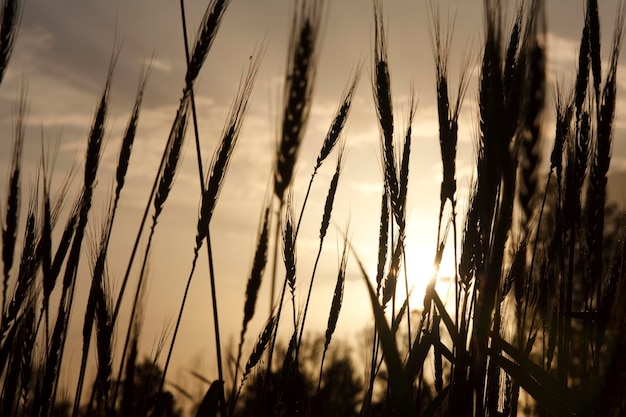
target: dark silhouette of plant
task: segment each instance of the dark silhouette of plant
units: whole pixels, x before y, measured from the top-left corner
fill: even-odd
[[[119,416],[129,416],[146,417],[152,415],[157,411],[159,416],[167,417],[178,417],[182,416],[182,411],[177,407],[176,400],[172,393],[168,391],[160,392],[160,384],[162,376],[162,370],[151,358],[146,358],[142,361],[137,363],[135,366],[133,382],[119,381],[121,385],[121,400],[118,407],[114,411],[114,415]],[[120,406],[124,404],[123,408]]]
[[[279,344],[274,356],[279,371],[270,373],[269,390],[265,391],[266,384],[264,371],[253,373],[243,392],[234,414],[236,416],[257,416],[278,415],[289,416],[298,415],[357,416],[363,386],[357,375],[350,352],[342,343],[335,342],[326,357],[320,390],[317,392],[319,369],[324,342],[324,337],[304,338],[299,353],[299,367],[289,369],[288,364],[293,363],[288,358],[294,351]]]

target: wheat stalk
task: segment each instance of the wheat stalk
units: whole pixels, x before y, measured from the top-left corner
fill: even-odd
[[[317,395],[319,395],[321,385],[324,361],[333,335],[335,331],[339,315],[342,305],[348,254],[348,246],[346,242],[344,242],[344,248],[342,253],[340,266],[334,291],[325,335],[324,346],[321,362],[317,390]]]
[[[37,213],[37,207],[34,196],[31,197],[28,207],[26,225],[24,233],[22,252],[15,287],[3,319],[3,323],[7,326],[16,319],[20,310],[30,291],[35,279],[36,271],[35,247],[39,226],[36,221]]]
[[[13,46],[16,38],[21,18],[22,4],[20,0],[3,0],[2,9],[0,17],[1,22],[0,27],[0,84],[2,81],[13,50]]]
[[[107,409],[108,405],[112,371],[112,356],[113,334],[111,300],[108,293],[106,279],[102,279],[99,284],[95,294],[96,302],[96,341],[98,366],[96,378],[94,383],[96,400],[96,408],[100,414]]]
[[[298,154],[308,120],[311,105],[317,67],[317,56],[319,52],[319,33],[321,29],[323,1],[298,0],[295,6],[289,40],[289,49],[285,83],[284,87],[282,109],[283,114],[279,140],[277,145],[273,175],[274,179],[274,194],[280,202],[279,214],[282,209],[285,201],[285,193],[292,182]],[[274,303],[276,279],[276,269],[278,262],[278,242],[280,231],[280,222],[276,221],[276,226],[270,296],[270,312],[274,307]],[[269,352],[270,359],[268,373],[271,368],[271,361],[273,353],[274,341]],[[281,305],[277,316],[280,320]],[[281,295],[281,301],[284,296],[284,286]]]
[[[588,0],[586,18],[589,19],[589,36],[590,48],[591,68],[593,76],[593,83],[595,95],[596,106],[599,107],[600,101],[601,89],[600,89],[602,73],[601,66],[601,48],[600,29],[598,3],[598,0]]]
[[[391,84],[388,65],[386,38],[382,12],[382,2],[374,0],[375,38],[374,48],[373,91],[380,131],[384,175],[385,179],[385,187],[387,188],[393,213],[398,224],[402,224],[402,208],[399,193],[398,177],[394,141],[394,129],[393,110],[391,94]]]
[[[171,133],[172,135],[168,141],[169,145],[167,151],[167,156],[162,175],[161,175],[155,196],[154,203],[153,225],[156,222],[163,208],[164,204],[167,199],[176,175],[179,160],[181,159],[181,154],[186,135],[187,122],[189,106],[189,92],[185,91],[175,118]]]
[[[189,103],[190,99],[189,90],[185,90],[182,97],[171,128],[164,156],[164,163],[154,200],[154,210],[153,219],[147,244],[144,253],[142,265],[132,306],[131,313],[124,343],[118,374],[120,378],[124,368],[124,362],[131,336],[136,311],[139,305],[139,299],[142,292],[144,278],[146,275],[146,265],[158,219],[167,198],[175,177],[182,147],[185,137],[189,108]],[[115,391],[112,400],[114,404],[117,397],[117,391]],[[119,306],[121,294],[118,297],[117,305]],[[115,318],[115,311],[112,316]]]
[[[397,278],[399,274],[403,251],[404,253],[404,237],[400,235],[397,239],[392,253],[388,272],[382,287],[383,293],[381,304],[384,308],[395,295],[397,282]]]
[[[575,104],[577,120],[580,120],[580,117],[585,100],[589,81],[589,74],[591,61],[590,50],[590,21],[591,19],[589,6],[585,18],[585,22],[582,33],[579,53],[577,74],[576,74],[575,97]]]
[[[94,319],[97,315],[98,304],[100,300],[103,282],[105,274],[107,250],[113,216],[112,206],[108,206],[105,215],[105,219],[100,232],[100,236],[97,249],[94,249],[94,253],[92,259],[92,278],[91,285],[86,307],[82,332],[83,339],[81,363],[76,391],[74,397],[74,405],[73,414],[78,415],[82,393],[93,326]],[[98,352],[101,349],[98,342]]]
[[[261,359],[268,345],[274,331],[275,326],[277,318],[274,314],[268,319],[262,332],[259,336],[246,364],[242,378],[243,381],[247,378],[251,371],[258,363]]]
[[[284,219],[283,242],[283,259],[286,273],[285,277],[285,281],[288,286],[291,293],[293,320],[294,329],[297,329],[295,297],[296,277],[296,263],[297,259],[296,252],[296,239],[294,227],[293,210],[293,202],[290,194],[285,208]]]
[[[230,110],[225,127],[222,132],[222,139],[215,151],[206,177],[208,181],[202,195],[202,200],[197,228],[196,246],[199,248],[203,239],[207,236],[212,215],[233,153],[239,138],[246,112],[263,54],[263,48],[261,48],[250,62],[246,75],[241,81],[239,89]]]
[[[104,272],[104,264],[108,250],[108,244],[116,213],[121,192],[124,185],[136,132],[145,87],[151,71],[151,63],[146,70],[142,70],[140,77],[134,104],[121,145],[116,172],[116,181],[115,194],[112,205],[107,212],[106,229],[103,229],[100,244],[100,251],[96,258],[92,283],[85,318],[85,323],[83,329],[83,356],[81,362],[81,369],[75,398],[73,415],[77,415],[81,396],[91,336],[91,331],[96,313],[96,297],[99,293],[99,288]],[[168,157],[168,165],[172,165],[175,172],[178,158],[171,155],[180,153],[180,149],[169,148],[170,153]],[[172,142],[172,147],[181,146],[185,136],[181,136],[180,142]],[[161,195],[162,201],[160,205],[164,203],[166,196]],[[113,309],[112,322],[116,313]],[[110,327],[114,327],[113,323],[109,325]],[[137,291],[142,291],[140,286]]]
[[[521,226],[525,233],[529,233],[530,223],[533,212],[532,200],[538,189],[538,183],[539,169],[541,165],[541,155],[542,141],[540,129],[542,120],[541,120],[544,104],[546,75],[545,66],[545,53],[542,39],[535,39],[534,44],[530,48],[526,81],[529,93],[525,103],[523,129],[521,144],[521,174],[518,186],[518,197],[524,218]]]
[[[205,12],[196,38],[194,47],[190,57],[188,57],[188,63],[187,72],[185,78],[186,84],[189,86],[194,83],[213,43],[226,10],[230,4],[230,0],[211,0]]]
[[[15,125],[15,132],[11,162],[11,171],[9,183],[6,207],[6,211],[4,214],[2,232],[2,241],[3,279],[2,315],[4,314],[11,269],[12,268],[17,235],[17,229],[19,221],[20,202],[21,164],[25,131],[24,126],[26,122],[26,93],[24,89],[20,95],[20,99],[17,109],[17,115]]]
[[[344,150],[343,144],[338,154],[336,169],[331,181],[325,203],[320,230],[320,241],[317,254],[310,281],[301,321],[300,326],[300,332],[296,352],[296,359],[298,356],[299,348],[301,345],[309,304],[318,263],[321,253],[325,236],[329,226],[335,197],[337,190],[341,170],[343,166],[342,162],[343,160]]]
[[[131,154],[136,132],[145,89],[148,80],[152,69],[152,61],[145,70],[142,68],[135,98],[135,102],[125,132],[120,148],[116,172],[116,182],[114,206],[116,207],[120,196],[121,191],[125,183],[125,178],[128,168]]]
[[[345,89],[339,107],[336,112],[332,123],[327,133],[315,163],[313,172],[310,179],[299,216],[295,234],[298,235],[299,230],[314,178],[323,162],[330,154],[340,139],[351,109],[353,96],[361,76],[363,65],[359,64],[355,72],[352,77],[349,87]]]
[[[197,232],[195,240],[194,256],[190,273],[188,277],[179,312],[163,372],[161,379],[159,392],[162,390],[184,310],[190,285],[194,274],[200,248],[204,239],[208,235],[210,222],[227,167],[238,139],[260,62],[262,54],[262,49],[251,62],[246,75],[242,81],[227,119],[222,135],[222,139],[214,154],[213,160],[209,169],[208,181],[202,195],[202,201],[197,226]],[[214,323],[218,353],[218,365],[221,370],[221,359],[218,320],[216,306],[215,282],[211,281],[214,319]]]
[[[34,362],[35,356],[35,344],[37,335],[36,326],[36,317],[37,299],[31,294],[27,302],[23,316],[22,323],[22,335],[20,365],[20,382],[21,386],[20,395],[22,410],[27,410],[29,406],[31,391],[30,386],[33,370],[36,365]],[[17,413],[19,416],[19,407]]]
[[[8,350],[7,354],[8,358],[6,368],[6,372],[4,372],[4,384],[0,403],[2,415],[11,415],[15,408],[19,406],[19,402],[16,405],[16,397],[19,401],[20,382],[20,364],[22,346],[23,342],[22,338],[24,333],[21,328],[17,333],[16,340],[8,346],[4,346],[4,350]],[[16,326],[23,328],[22,323],[18,322]]]
[[[270,216],[271,212],[271,198],[268,198],[261,219],[260,229],[259,229],[255,254],[249,278],[246,287],[246,291],[244,307],[244,314],[238,347],[237,359],[235,361],[233,381],[233,391],[231,397],[231,415],[235,406],[234,399],[236,395],[235,390],[238,373],[241,360],[244,341],[249,322],[254,316],[258,294],[267,262],[267,257],[269,241]]]
[[[63,358],[67,328],[74,298],[74,290],[82,243],[94,192],[95,182],[100,160],[105,125],[107,117],[109,95],[112,81],[113,73],[119,54],[119,48],[115,46],[110,61],[104,90],[101,96],[94,116],[88,141],[85,162],[84,179],[74,238],[70,247],[64,275],[58,314],[46,363],[46,369],[43,382],[48,384],[43,388],[43,395],[39,404],[44,407],[43,412],[47,414],[56,394],[59,376],[59,371]]]
[[[381,209],[378,244],[378,256],[376,280],[377,285],[376,292],[379,295],[382,284],[386,262],[388,249],[389,231],[389,216],[390,218],[388,203],[389,205],[389,197],[385,189],[383,192],[381,202]]]
[[[617,15],[609,67],[597,115],[597,132],[594,153],[590,168],[589,185],[587,192],[587,243],[590,250],[590,277],[592,281],[592,285],[596,286],[596,303],[600,302],[602,295],[602,275],[603,267],[602,262],[606,190],[608,168],[610,164],[615,115],[616,95],[617,64],[621,47],[626,13],[626,7],[622,6]]]
[[[292,21],[287,72],[284,89],[283,108],[283,115],[280,138],[277,149],[274,176],[274,192],[279,201],[283,201],[284,193],[291,183],[300,146],[309,115],[315,78],[323,1],[316,1],[302,0],[297,3]]]

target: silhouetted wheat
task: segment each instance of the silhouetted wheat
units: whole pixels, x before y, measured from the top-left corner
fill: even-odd
[[[339,181],[341,171],[343,167],[344,145],[342,144],[337,156],[337,162],[335,172],[331,180],[327,196],[325,201],[324,210],[320,227],[320,232],[319,237],[320,241],[317,254],[310,281],[301,321],[298,342],[296,346],[296,351],[297,353],[301,344],[311,295],[314,283],[317,267],[323,246],[324,239],[326,235],[329,225]]]
[[[307,124],[315,78],[320,26],[323,3],[303,0],[296,5],[293,18],[290,39],[289,54],[287,72],[284,90],[283,115],[281,130],[281,135],[276,156],[276,166],[274,174],[274,191],[279,200],[283,200],[284,193],[291,183],[297,157],[305,128]]]
[[[161,380],[159,392],[162,390],[185,305],[189,289],[194,272],[200,248],[204,239],[208,233],[210,222],[228,164],[233,151],[238,139],[262,55],[260,51],[250,63],[246,76],[242,80],[224,127],[220,144],[216,150],[209,171],[208,180],[205,188],[202,193],[200,210],[195,241],[194,254],[191,270],[188,278],[171,342]],[[216,300],[213,292],[213,302],[215,306]],[[218,318],[214,316],[216,327]],[[219,350],[219,340],[217,344]]]
[[[362,72],[363,66],[359,65],[353,76],[349,85],[344,92],[339,106],[329,129],[327,133],[315,163],[314,168],[302,205],[296,229],[296,236],[297,236],[314,178],[323,162],[328,157],[339,141],[342,135],[343,130],[349,115],[352,104],[352,100]]]
[[[3,315],[6,307],[6,300],[10,274],[11,269],[13,265],[13,260],[16,243],[16,238],[20,207],[20,184],[21,162],[24,139],[24,126],[26,114],[25,91],[21,96],[19,105],[11,163],[11,171],[7,196],[6,211],[3,219],[2,238],[2,247],[3,273],[3,287],[2,313]]]
[[[265,46],[258,48],[242,80],[208,169],[203,169],[193,90],[230,1],[210,1],[191,51],[185,38],[186,58],[185,86],[130,259],[114,304],[107,269],[109,240],[120,195],[125,184],[149,69],[143,70],[118,157],[110,195],[106,195],[101,226],[90,241],[84,238],[92,215],[118,47],[114,51],[87,139],[84,173],[78,196],[71,196],[72,169],[61,183],[53,187],[54,159],[45,145],[32,188],[23,189],[26,121],[25,88],[19,92],[12,152],[2,218],[3,296],[0,327],[0,415],[53,417],[60,399],[61,376],[69,367],[65,356],[77,282],[82,281],[82,247],[91,242],[90,288],[83,317],[81,362],[76,390],[66,396],[74,416],[160,415],[166,412],[169,394],[163,389],[200,249],[207,239],[218,375],[215,382],[191,373],[210,386],[197,406],[197,415],[242,415],[252,403],[256,414],[319,415],[341,378],[330,344],[339,325],[345,286],[349,281],[348,252],[366,283],[375,323],[366,361],[367,382],[360,398],[360,416],[516,416],[528,405],[538,415],[620,415],[624,407],[624,359],[620,355],[626,332],[625,224],[615,226],[606,195],[612,147],[617,134],[618,66],[626,7],[620,7],[603,80],[598,0],[587,0],[573,87],[554,89],[556,122],[549,170],[543,171],[547,91],[545,1],[523,1],[507,25],[501,1],[484,0],[485,28],[478,73],[475,175],[464,215],[457,213],[457,148],[461,107],[472,71],[472,58],[465,57],[454,98],[450,94],[449,62],[454,19],[444,33],[435,2],[429,4],[429,26],[435,62],[436,109],[442,170],[433,274],[425,290],[423,309],[413,311],[407,266],[416,262],[408,246],[407,209],[409,193],[420,195],[410,176],[410,155],[422,145],[414,141],[414,123],[418,123],[412,86],[409,95],[407,124],[400,141],[394,119],[388,47],[382,1],[374,0],[372,91],[379,133],[383,177],[376,254],[372,259],[361,260],[346,232],[325,332],[316,350],[306,318],[319,313],[311,307],[320,255],[327,240],[345,161],[345,128],[363,66],[357,63],[313,164],[313,172],[296,222],[293,195],[295,170],[311,106],[324,10],[323,2],[297,0],[293,18],[278,140],[271,182],[260,217],[256,246],[246,287],[240,340],[231,361],[232,388],[226,405],[215,282],[210,235],[211,221],[241,130]],[[194,122],[201,192],[191,268],[171,340],[165,328],[149,364],[153,387],[137,386],[142,371],[140,337],[151,240],[175,181],[190,117]],[[269,250],[274,198],[278,201],[274,251],[282,235],[283,285],[280,297],[270,294],[271,311],[245,364],[241,364],[247,334],[257,308]],[[339,150],[320,220],[318,254],[311,271],[299,261],[306,237],[298,234],[314,176],[337,146]],[[152,223],[120,358],[114,337],[119,311],[145,221],[152,212]],[[20,1],[3,1],[0,31],[0,80],[6,69],[21,13]],[[455,256],[454,299],[440,295],[439,270],[447,242]],[[292,316],[283,330],[280,320],[284,305],[291,303]],[[169,348],[162,373],[156,366],[167,341]],[[90,402],[83,401],[82,388],[92,382]],[[89,357],[95,357],[93,380],[88,382]],[[279,333],[291,335],[288,345],[280,348]],[[94,324],[96,353],[89,355]],[[464,221],[463,235],[457,236],[456,221]],[[28,204],[21,209],[21,195],[28,191]],[[308,286],[296,285],[310,271]],[[396,291],[404,270],[404,291]],[[171,384],[184,395],[190,392],[178,384]],[[120,366],[116,379],[112,375],[114,362]],[[376,276],[367,275],[373,261]],[[307,292],[302,307],[296,303]]]
[[[324,362],[331,340],[336,328],[342,304],[345,280],[348,251],[348,246],[345,241],[336,284],[333,295],[325,337],[324,346],[320,368],[320,375],[318,381],[317,391],[319,395],[321,385]]]
[[[266,205],[262,215],[254,258],[249,278],[247,283],[244,307],[244,314],[238,347],[237,357],[235,361],[233,383],[233,391],[231,395],[231,408],[230,413],[232,414],[236,402],[235,400],[236,396],[235,389],[240,365],[245,337],[249,323],[254,315],[258,298],[258,294],[267,262],[267,257],[269,242],[269,237],[271,206],[271,198]]]
[[[13,47],[18,30],[21,17],[22,7],[22,2],[18,0],[4,0],[2,3],[2,8],[0,16],[1,23],[0,26],[0,83],[2,82],[13,50]]]

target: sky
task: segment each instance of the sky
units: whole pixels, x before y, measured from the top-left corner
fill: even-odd
[[[20,85],[26,81],[29,113],[24,156],[24,186],[34,185],[42,140],[48,150],[58,149],[54,184],[59,185],[72,166],[78,171],[67,203],[81,182],[82,162],[90,124],[105,81],[109,61],[115,40],[123,42],[113,78],[110,112],[90,229],[93,237],[104,212],[106,198],[114,182],[117,153],[132,105],[141,68],[154,57],[127,177],[112,235],[109,270],[114,291],[118,290],[183,86],[185,64],[179,2],[162,0],[58,1],[32,0],[26,3],[14,52],[0,90],[0,184],[6,184],[11,151],[13,116]],[[264,198],[269,183],[277,132],[293,0],[233,0],[195,87],[204,165],[212,155],[248,59],[263,43],[267,44],[244,127],[219,199],[211,227],[223,345],[236,346],[243,313],[243,299]],[[375,266],[382,173],[378,133],[371,90],[373,31],[373,4],[366,0],[327,1],[318,70],[310,121],[302,146],[294,186],[294,201],[300,207],[315,158],[352,71],[361,61],[366,64],[347,126],[348,151],[332,219],[338,227],[349,231],[355,251],[371,273]],[[430,274],[435,247],[441,173],[435,100],[434,67],[428,31],[426,0],[387,0],[383,9],[387,28],[392,91],[396,121],[403,127],[408,117],[408,98],[413,85],[418,99],[410,167],[407,238],[407,269],[416,287],[416,303]],[[149,260],[150,272],[141,351],[148,356],[163,330],[175,320],[191,264],[199,202],[197,167],[193,142],[188,140],[181,169],[159,222]],[[200,369],[210,380],[216,377],[206,254],[202,251],[173,359],[170,378],[180,382],[189,377],[186,369]],[[584,11],[583,0],[546,0],[548,62],[550,89],[556,81],[569,86],[573,78]],[[482,35],[482,1],[435,0],[444,18],[456,16],[450,62],[452,86],[457,82],[463,58],[477,56]],[[328,186],[336,165],[334,153],[317,175],[298,241],[299,302],[303,301],[318,244],[318,231]],[[320,262],[308,322],[312,331],[324,331],[333,293],[342,243],[341,234],[331,227]],[[337,334],[346,340],[358,340],[363,330],[371,325],[371,311],[356,263],[351,259]],[[476,127],[476,70],[471,71],[472,78],[460,121],[458,169],[459,199],[463,209],[473,171]],[[626,114],[622,103],[626,84],[626,68],[618,69],[618,104],[610,186],[615,200],[626,201]],[[608,58],[617,0],[600,1],[604,61]],[[268,279],[263,284],[256,318],[250,326],[247,339],[251,344],[263,325],[269,306]],[[79,363],[81,314],[75,313],[65,361]],[[208,1],[186,1],[185,6],[191,40],[202,18]],[[75,312],[82,312],[89,283],[88,262],[82,264]],[[545,120],[546,152],[552,147],[551,120]],[[454,273],[449,252],[439,275]],[[122,325],[128,318],[128,301],[122,309]],[[138,271],[135,267],[131,283],[133,292]],[[515,2],[506,2],[510,16]]]

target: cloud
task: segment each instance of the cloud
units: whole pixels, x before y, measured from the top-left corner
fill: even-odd
[[[172,63],[166,60],[156,58],[151,61],[153,69],[169,74],[172,73],[173,67]]]
[[[547,53],[548,75],[562,77],[566,74],[573,75],[575,70],[578,58],[579,44],[577,40],[563,37],[553,32],[548,32],[547,37]]]

